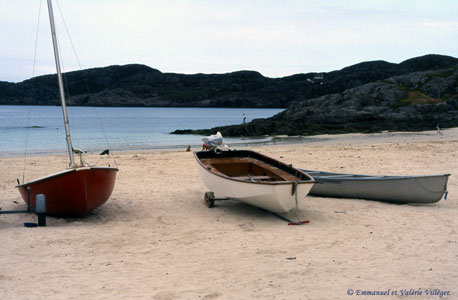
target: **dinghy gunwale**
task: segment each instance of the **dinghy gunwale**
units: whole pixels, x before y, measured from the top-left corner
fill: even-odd
[[[248,150],[229,150],[227,151],[223,151],[217,154],[213,155],[214,152],[210,151],[195,151],[193,154],[199,165],[201,167],[210,173],[223,178],[234,181],[255,184],[278,185],[291,184],[296,181],[300,184],[313,184],[315,181],[312,176],[303,171],[292,166],[254,151]],[[251,158],[253,164],[256,161],[264,163],[265,165],[260,167],[265,167],[266,164],[277,168],[281,171],[297,178],[297,180],[290,180],[287,179],[279,174],[281,172],[276,172],[272,169],[269,170],[286,179],[279,181],[254,181],[227,175],[214,168],[209,168],[208,165],[203,162],[202,159],[213,159],[211,158],[220,159],[225,155],[222,153],[226,153],[226,158],[239,158],[243,159],[247,158]],[[232,156],[229,154],[240,154]],[[292,173],[293,170],[295,174]]]

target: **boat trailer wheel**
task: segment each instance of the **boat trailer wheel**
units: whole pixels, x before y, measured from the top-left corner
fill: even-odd
[[[204,201],[205,205],[209,208],[213,208],[214,207],[215,197],[213,192],[206,192],[204,195]]]

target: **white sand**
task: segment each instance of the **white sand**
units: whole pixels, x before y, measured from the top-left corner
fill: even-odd
[[[441,299],[458,299],[458,158],[458,128],[444,131],[442,136],[432,132],[411,133],[359,134],[314,137],[314,141],[304,144],[259,146],[254,150],[302,168],[355,173],[397,175],[417,175],[451,173],[448,199],[428,206],[396,205],[373,201],[308,197],[301,204],[300,216],[311,223],[301,226],[288,226],[285,222],[255,208],[235,201],[220,203],[213,210],[203,206],[203,195],[206,189],[200,180],[192,153],[180,150],[140,152],[125,152],[114,155],[120,169],[114,193],[108,202],[85,218],[77,219],[47,218],[48,227],[24,228],[23,222],[37,222],[33,215],[0,215],[0,299],[352,299],[439,299],[439,296],[426,296],[425,289],[439,289],[451,293]],[[26,208],[15,188],[16,178],[22,178],[23,158],[0,158],[0,207],[4,210]],[[27,159],[26,180],[66,168],[66,157],[42,156]],[[347,289],[396,292],[399,296],[347,296]],[[85,160],[100,163],[112,162],[109,158],[90,155]],[[402,289],[421,291],[421,296],[400,297]]]

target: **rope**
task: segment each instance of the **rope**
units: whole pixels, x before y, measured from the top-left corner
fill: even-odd
[[[33,64],[32,77],[33,78],[35,73],[36,59],[37,52],[38,40],[39,29],[41,14],[41,7],[42,1],[40,0],[38,14],[37,26],[36,33],[35,45],[34,54]]]
[[[23,173],[22,182],[23,184],[25,181],[25,175],[26,163],[28,148],[28,135],[30,123],[30,114],[31,108],[29,105],[28,112],[27,122],[26,131],[26,143],[25,147],[24,156]]]
[[[71,45],[80,70],[82,69],[81,66],[78,56],[71,38],[71,36],[69,32],[68,28],[65,22],[65,18],[64,18],[61,10],[59,4],[60,3],[56,0],[56,3],[61,17],[68,37]]]
[[[111,144],[108,138],[102,122],[101,121],[101,120],[96,107],[93,107],[97,117],[100,125],[102,129],[103,135],[104,133],[105,140],[109,148],[111,148]],[[117,169],[118,166],[114,156],[114,155],[109,154],[111,158],[112,158],[114,163]]]
[[[303,221],[300,220],[299,215],[299,208],[297,194],[298,181],[294,181],[292,185],[292,189],[291,193],[295,195],[295,200],[296,208],[295,206],[296,216],[297,222],[289,222],[288,225],[299,225],[306,224],[310,222],[309,220]]]
[[[73,42],[64,17],[58,1],[56,0],[56,3],[63,23],[71,46],[78,65],[80,71],[82,71],[82,67],[75,47]],[[96,108],[96,107],[93,106],[95,113],[101,127],[105,141],[108,146],[108,148],[111,148],[111,144],[109,140],[100,117]],[[88,92],[90,92],[90,91],[85,74],[84,72],[83,74],[83,79],[85,87]],[[67,80],[64,80],[66,89],[67,91],[68,99],[67,99],[70,103],[69,99],[70,97],[70,93],[68,85]],[[116,167],[118,167],[115,159],[114,156],[109,153],[108,155],[111,157]],[[75,139],[78,140],[78,136],[74,136]],[[65,73],[64,75],[63,73],[64,77],[66,77]],[[62,58],[61,61],[63,61]]]
[[[32,75],[31,77],[33,78],[35,74],[36,60],[38,44],[39,27],[40,27],[41,12],[42,0],[40,0],[39,5],[37,22],[36,31],[35,45],[34,50],[34,54],[32,71]],[[27,117],[26,136],[26,144],[24,154],[23,174],[22,179],[23,184],[25,181],[25,173],[27,156],[28,148],[28,137],[30,122],[30,116],[31,108],[29,105]]]

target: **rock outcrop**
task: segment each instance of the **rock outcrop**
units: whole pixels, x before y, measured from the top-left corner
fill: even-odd
[[[416,72],[406,75],[392,77],[345,90],[341,93],[336,93],[303,101],[270,118],[264,119],[257,119],[245,125],[237,125],[213,128],[205,130],[185,131],[177,131],[174,133],[192,133],[206,135],[219,131],[225,136],[296,135],[309,135],[329,133],[372,132],[387,130],[414,131],[434,129],[437,123],[442,127],[458,127],[458,67],[445,69],[425,72]]]

